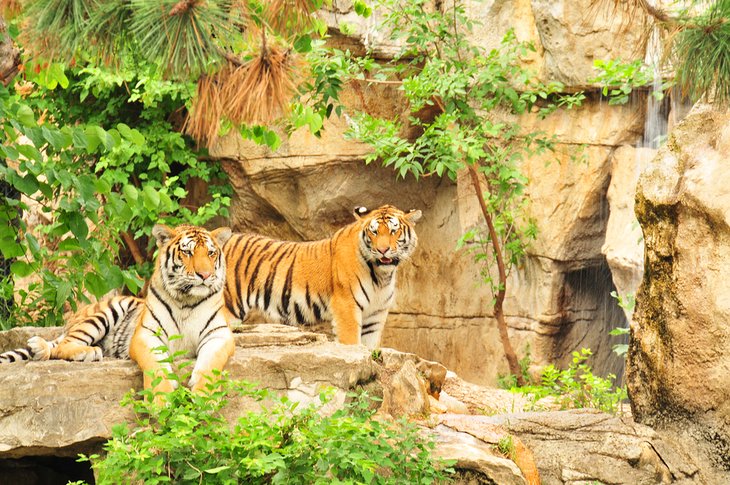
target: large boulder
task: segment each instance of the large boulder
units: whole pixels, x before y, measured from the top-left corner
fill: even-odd
[[[142,387],[142,375],[133,361],[112,359],[93,363],[55,361],[15,363],[0,365],[0,385],[4,390],[0,395],[0,483],[27,484],[62,483],[82,477],[88,480],[93,478],[88,469],[73,469],[77,453],[99,453],[103,442],[110,438],[113,424],[134,420],[133,410],[118,403],[128,391]],[[232,378],[248,380],[303,404],[317,401],[323,388],[334,388],[334,397],[321,412],[330,412],[342,406],[351,390],[362,387],[383,398],[379,419],[407,417],[422,419],[429,414],[429,403],[439,393],[446,377],[446,369],[438,363],[423,360],[414,355],[383,348],[377,355],[362,346],[345,346],[329,341],[325,336],[281,325],[243,326],[236,334],[237,350],[226,367]],[[526,483],[520,467],[494,450],[493,443],[444,427],[435,431],[424,427],[423,432],[431,436],[437,444],[435,456],[455,461],[457,483],[493,483],[522,485]],[[39,333],[50,338],[60,330],[24,328],[0,333],[0,352],[16,346],[30,334]],[[257,410],[261,403],[235,397],[224,411],[230,420],[246,409]],[[492,436],[508,436],[507,430],[493,426]]]
[[[730,151],[730,111],[699,104],[674,130],[667,143],[640,177],[637,193],[637,215],[643,229],[646,251],[644,279],[638,295],[627,366],[627,386],[637,420],[657,426],[675,426],[711,445],[716,451],[716,461],[730,470],[730,353],[727,345],[730,339],[730,295],[727,290],[727,275],[730,270],[730,173],[727,169],[727,155]]]

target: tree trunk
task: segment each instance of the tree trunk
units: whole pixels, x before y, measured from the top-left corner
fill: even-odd
[[[508,330],[503,309],[503,305],[506,293],[506,287],[507,273],[501,246],[493,221],[486,204],[476,168],[471,163],[468,167],[474,189],[484,218],[488,227],[489,235],[497,263],[499,288],[495,295],[494,312],[495,319],[497,320],[500,337],[511,374],[515,375],[518,386],[523,386],[526,384],[522,373],[518,359],[509,339]]]

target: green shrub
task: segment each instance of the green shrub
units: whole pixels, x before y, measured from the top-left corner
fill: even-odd
[[[105,454],[81,458],[92,462],[100,483],[202,483],[210,484],[245,483],[291,483],[430,483],[446,481],[451,470],[445,464],[434,461],[429,454],[435,445],[420,434],[415,426],[404,422],[390,423],[375,419],[367,395],[355,396],[352,402],[330,416],[321,414],[322,406],[332,398],[332,392],[321,392],[319,405],[301,406],[296,402],[253,387],[250,383],[223,379],[219,388],[207,395],[195,394],[183,386],[168,395],[168,405],[160,407],[131,393],[124,398],[123,405],[132,407],[136,416],[135,422],[114,426],[111,440],[104,446]],[[251,397],[260,403],[260,412],[245,412],[232,427],[221,414],[232,396]],[[140,395],[150,398],[150,391],[141,391]]]
[[[604,378],[594,375],[591,368],[586,362],[592,354],[591,350],[583,348],[580,352],[572,352],[572,362],[567,369],[561,370],[550,364],[543,370],[540,384],[513,388],[513,391],[529,395],[534,403],[540,399],[550,396],[556,397],[561,408],[596,408],[608,413],[615,413],[619,410],[620,404],[627,396],[625,388],[615,386],[616,375],[610,374]]]

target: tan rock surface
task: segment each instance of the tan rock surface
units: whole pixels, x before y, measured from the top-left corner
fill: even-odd
[[[728,256],[730,248],[730,173],[727,169],[727,157],[730,147],[730,112],[703,105],[695,108],[686,119],[677,126],[666,144],[640,178],[637,194],[637,214],[644,232],[646,248],[646,271],[638,297],[627,369],[627,383],[633,410],[638,420],[659,426],[673,425],[710,444],[716,451],[716,461],[730,468],[730,387],[728,383],[730,360],[727,344],[730,340],[730,300],[727,293]]]

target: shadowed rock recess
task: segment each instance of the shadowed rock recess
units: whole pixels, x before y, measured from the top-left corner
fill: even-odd
[[[363,388],[383,398],[380,415],[408,416],[436,441],[435,456],[456,460],[456,483],[519,484],[608,483],[644,484],[655,483],[723,483],[707,481],[707,470],[683,442],[668,440],[645,426],[635,424],[629,419],[583,410],[524,413],[527,402],[522,396],[469,384],[439,364],[405,353],[383,348],[376,361],[365,347],[338,345],[322,335],[280,325],[245,326],[236,334],[237,350],[227,368],[233,378],[249,380],[303,403],[316,401],[323,386],[334,388],[336,395],[329,408],[342,406],[349,390]],[[99,452],[115,423],[133,419],[130,409],[118,405],[126,391],[142,386],[141,373],[132,361],[112,360],[94,363],[79,363],[60,361],[17,363],[0,365],[0,483],[45,485],[83,479],[93,483],[92,471],[73,463],[76,454]],[[25,329],[0,332],[0,350],[10,349],[36,331],[50,337],[59,329]],[[243,410],[256,409],[259,404],[235,399],[227,411],[230,420]],[[507,442],[508,457],[499,452]]]

